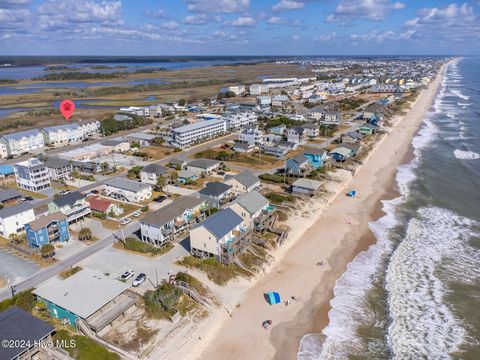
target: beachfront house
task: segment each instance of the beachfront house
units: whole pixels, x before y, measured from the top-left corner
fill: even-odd
[[[370,135],[375,134],[378,130],[378,126],[371,123],[366,123],[362,125],[362,126],[358,128],[358,132],[363,135]]]
[[[200,198],[206,202],[210,208],[219,208],[226,203],[232,198],[232,186],[227,184],[215,181],[217,182],[208,182],[205,187],[198,191]]]
[[[130,180],[125,178],[111,178],[104,183],[105,187],[105,192],[106,196],[119,200],[127,202],[132,202],[136,203],[149,200],[152,195],[152,185]]]
[[[231,209],[227,208],[220,211],[211,216],[201,223],[190,230],[190,246],[192,255],[202,258],[210,257],[214,257],[218,262],[228,264],[232,263],[237,256],[241,253],[248,241],[248,228],[245,224],[241,216]]]
[[[26,237],[31,248],[40,248],[45,245],[56,242],[65,242],[69,240],[70,236],[67,217],[62,212],[57,212],[41,217],[29,223],[25,224]]]
[[[315,180],[303,178],[300,178],[295,181],[291,186],[291,192],[295,194],[312,196],[316,194],[321,188],[322,184],[322,182]]]
[[[298,175],[304,174],[304,173],[310,169],[308,158],[302,154],[298,155],[286,161],[285,171],[287,174]]]
[[[307,149],[304,151],[304,155],[307,159],[309,163],[310,167],[311,167],[315,170],[321,168],[329,159],[328,151],[322,150]]]
[[[360,143],[361,139],[362,141],[363,136],[361,133],[353,131],[351,131],[345,134],[342,134],[340,138],[341,142],[341,143],[354,144]]]
[[[343,162],[351,157],[356,156],[358,152],[360,146],[351,144],[346,144],[337,147],[331,151],[330,150],[329,156],[334,160],[338,162]]]
[[[287,155],[290,150],[290,149],[284,147],[274,146],[264,146],[266,145],[262,146],[262,151],[263,151],[265,155],[271,155],[277,158],[282,158]]]
[[[250,192],[251,191],[259,188],[261,184],[259,178],[249,170],[245,170],[235,175],[227,175],[225,178],[225,184],[230,185],[235,192],[240,193]]]
[[[157,247],[164,245],[167,241],[172,240],[178,234],[189,228],[193,224],[202,216],[202,211],[205,207],[204,200],[188,196],[182,196],[164,207],[154,212],[150,212],[142,219],[140,224],[141,230],[141,240]]]
[[[67,216],[69,224],[83,219],[91,214],[91,209],[89,204],[86,200],[84,195],[78,191],[74,191],[64,195],[61,195],[53,199],[48,205],[49,213],[52,214],[59,212]]]
[[[244,221],[245,225],[250,228],[254,226],[254,220],[258,218],[264,210],[265,212],[269,206],[269,201],[257,191],[255,190],[244,194],[235,199],[232,203],[228,208],[232,209],[236,213],[241,216]]]

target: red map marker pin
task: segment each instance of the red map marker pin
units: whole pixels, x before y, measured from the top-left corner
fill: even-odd
[[[71,116],[72,116],[75,109],[75,103],[72,101],[68,99],[64,100],[60,103],[60,110],[62,114],[66,120],[69,120]]]

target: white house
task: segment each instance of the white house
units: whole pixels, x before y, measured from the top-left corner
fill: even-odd
[[[52,214],[60,212],[66,216],[68,220],[68,223],[77,222],[78,220],[90,215],[91,213],[91,208],[89,202],[86,201],[85,196],[78,191],[74,191],[67,194],[65,194],[53,199],[48,205],[49,213]]]
[[[36,192],[47,189],[51,187],[49,172],[47,168],[44,163],[39,160],[35,158],[31,158],[27,160],[14,165],[14,171],[16,182],[19,188],[31,191]]]
[[[314,123],[307,123],[301,126],[304,130],[305,133],[308,137],[313,138],[319,136],[320,131],[318,125]]]
[[[265,137],[264,133],[260,130],[259,130],[257,126],[253,126],[255,127],[248,127],[242,130],[239,134],[239,141],[242,142],[247,143],[251,146],[259,146],[265,143]]]
[[[44,146],[44,139],[42,135],[38,129],[28,130],[4,135],[0,137],[0,142],[6,146],[8,155],[11,156],[17,156],[25,153],[34,152],[43,152]]]
[[[259,95],[263,93],[268,93],[269,91],[269,86],[266,84],[251,84],[249,87],[249,92],[251,96]]]
[[[223,134],[227,131],[226,124],[225,120],[211,120],[207,121],[203,121],[175,128],[171,130],[171,136],[173,141],[173,145],[180,148],[185,148],[200,142]]]
[[[321,121],[322,124],[335,125],[340,125],[341,123],[341,114],[338,112],[325,112],[324,115],[323,119]]]
[[[24,231],[24,225],[31,222],[35,220],[35,216],[33,208],[31,204],[26,203],[22,203],[17,205],[0,209],[0,235],[7,238],[12,234],[16,234]]]
[[[106,195],[112,198],[128,202],[140,202],[145,201],[150,199],[152,195],[152,186],[149,184],[142,183],[123,178],[113,178],[105,181],[105,191]]]
[[[247,111],[249,112],[229,113],[225,114],[223,118],[227,125],[227,130],[236,129],[240,129],[253,124],[257,123],[257,115],[251,111]]]
[[[45,166],[47,167],[49,174],[50,179],[54,181],[64,181],[70,179],[73,168],[72,164],[68,161],[64,159],[56,157],[48,157],[45,162]]]
[[[287,133],[287,141],[293,143],[297,145],[305,144],[308,140],[308,137],[304,128],[302,127],[292,127],[294,128],[289,129]]]
[[[277,95],[272,98],[272,106],[275,107],[285,107],[288,101],[288,97],[285,95]]]
[[[8,157],[8,150],[6,144],[0,142],[0,159],[4,159]]]
[[[257,99],[258,104],[262,107],[267,107],[271,105],[272,101],[271,97],[269,96],[258,96]]]

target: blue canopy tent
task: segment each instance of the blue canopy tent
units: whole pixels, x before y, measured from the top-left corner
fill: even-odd
[[[356,195],[356,191],[354,190],[350,191],[346,194],[348,197],[355,197]]]
[[[281,302],[280,296],[279,293],[275,292],[268,292],[264,294],[267,302],[271,305],[277,304]]]

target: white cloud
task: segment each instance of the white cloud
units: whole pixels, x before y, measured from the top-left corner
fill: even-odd
[[[277,16],[271,16],[267,21],[268,24],[275,25],[279,25],[287,23],[285,22],[287,21]]]
[[[198,14],[200,15],[193,15],[187,16],[183,19],[183,23],[185,24],[192,25],[203,25],[207,23],[208,22],[208,18],[207,15],[203,14]]]
[[[250,2],[250,0],[188,0],[188,10],[193,12],[206,13],[228,13],[243,12],[248,10]]]
[[[322,42],[328,42],[333,40],[336,39],[336,34],[337,33],[333,32],[330,34],[322,34],[313,39],[315,40],[313,41]]]
[[[334,13],[327,17],[327,22],[344,21],[350,21],[356,18],[361,18],[376,21],[383,20],[391,10],[399,10],[406,6],[402,3],[398,2],[392,5],[390,0],[341,0],[337,6]]]
[[[300,9],[304,7],[305,5],[305,1],[299,0],[280,0],[280,2],[272,6],[272,10],[275,11],[280,11],[291,10]]]
[[[23,6],[30,4],[33,1],[31,0],[0,0],[0,9]]]
[[[0,29],[18,29],[21,24],[29,18],[31,14],[28,9],[0,9]]]
[[[239,18],[225,22],[226,26],[227,25],[238,27],[245,27],[254,26],[256,22],[254,18],[250,16],[240,16]]]
[[[297,35],[292,35],[292,40],[297,41],[301,38]]]
[[[406,4],[397,1],[393,6],[393,9],[396,10],[400,10],[405,8],[406,6]]]
[[[171,21],[161,24],[161,28],[167,30],[174,30],[178,28],[179,24],[175,21],[171,20],[173,21]]]
[[[394,31],[389,30],[382,32],[378,32],[375,30],[368,33],[362,34],[361,35],[355,34],[351,34],[350,39],[355,42],[361,41],[368,42],[374,42],[381,43],[385,41],[386,40],[392,40],[396,39],[396,35]]]

